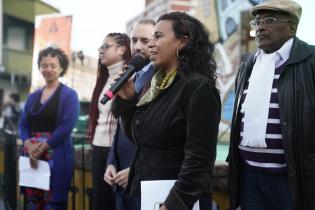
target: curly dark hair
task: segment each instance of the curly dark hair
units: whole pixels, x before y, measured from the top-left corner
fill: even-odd
[[[98,107],[98,103],[99,97],[103,88],[107,82],[109,75],[108,69],[107,66],[101,64],[100,59],[98,62],[97,80],[93,91],[89,112],[88,136],[88,142],[92,142],[94,136],[95,130],[97,124],[97,120],[99,116]],[[130,39],[127,34],[123,33],[110,33],[105,37],[110,37],[114,39],[117,45],[122,46],[124,46],[126,49],[124,53],[123,58],[124,64],[128,63],[131,57],[130,44]],[[109,126],[112,127],[112,125]]]
[[[57,56],[58,59],[61,67],[62,69],[62,73],[61,71],[60,76],[63,76],[66,72],[68,68],[69,64],[69,59],[67,55],[65,53],[61,48],[51,47],[47,47],[39,52],[37,63],[38,64],[38,68],[40,68],[40,64],[42,60],[43,57],[47,57],[49,55],[53,57]]]
[[[160,16],[157,22],[164,20],[168,20],[172,22],[172,27],[176,38],[181,38],[187,35],[188,39],[187,44],[180,50],[179,55],[180,56],[179,61],[181,70],[184,74],[190,71],[196,71],[209,78],[211,83],[211,84],[215,86],[217,77],[216,74],[216,63],[213,56],[214,48],[214,44],[210,42],[209,38],[210,34],[209,32],[200,21],[193,17],[183,12],[171,12]]]

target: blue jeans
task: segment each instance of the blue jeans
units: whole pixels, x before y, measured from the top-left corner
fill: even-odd
[[[252,168],[248,166],[241,166],[240,175],[240,191],[241,209],[244,210],[293,210],[293,203],[291,195],[289,190],[288,179],[286,175],[277,175],[265,173],[259,171]]]

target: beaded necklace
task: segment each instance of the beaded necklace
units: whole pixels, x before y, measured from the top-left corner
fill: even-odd
[[[40,90],[40,94],[36,97],[35,97],[33,101],[32,100],[33,103],[30,108],[30,113],[34,116],[35,116],[39,115],[48,104],[56,93],[58,93],[56,92],[60,90],[58,89],[62,87],[62,83],[59,83],[58,87],[56,89],[48,99],[43,103],[40,102],[41,97],[45,88],[45,87]],[[39,101],[40,105],[41,103],[41,105],[39,109],[35,111],[35,107]]]

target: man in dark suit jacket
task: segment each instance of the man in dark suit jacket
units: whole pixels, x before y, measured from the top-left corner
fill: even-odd
[[[140,199],[140,198],[124,194],[124,188],[127,186],[129,173],[129,167],[135,151],[135,147],[132,142],[128,139],[120,126],[119,122],[118,124],[114,139],[109,155],[107,162],[107,166],[104,178],[105,181],[112,186],[115,186],[116,190],[115,197],[116,195],[116,210],[129,210],[140,209],[138,205],[139,201],[135,202]],[[131,49],[133,56],[138,54],[142,55],[149,61],[149,49],[147,45],[152,36],[155,24],[154,20],[144,19],[138,22],[133,28],[131,34]],[[140,97],[150,83],[151,78],[153,75],[153,65],[149,63],[142,70],[136,74],[135,79],[135,88],[139,97]]]

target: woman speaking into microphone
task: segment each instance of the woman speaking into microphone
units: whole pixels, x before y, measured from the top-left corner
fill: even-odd
[[[124,85],[115,98],[112,109],[113,114],[117,116],[121,115],[125,130],[130,139],[136,144],[137,150],[130,170],[128,184],[126,190],[132,194],[140,197],[140,182],[147,180],[177,180],[159,210],[191,210],[195,202],[199,199],[201,210],[211,210],[211,175],[216,155],[216,146],[221,106],[220,99],[216,85],[216,66],[213,56],[214,46],[209,40],[209,34],[198,20],[184,13],[178,12],[173,12],[160,16],[154,30],[153,38],[148,44],[150,50],[151,60],[154,64],[156,72],[151,81],[151,86],[141,98],[136,97],[134,87],[131,81]]]

